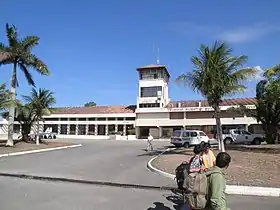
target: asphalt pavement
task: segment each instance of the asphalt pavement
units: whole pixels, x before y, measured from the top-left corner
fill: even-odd
[[[159,150],[153,153],[148,153],[144,151],[146,144],[141,141],[128,142],[124,141],[98,141],[82,140],[83,147],[41,153],[0,158],[0,172],[39,175],[43,176],[62,177],[100,181],[107,181],[128,184],[154,185],[157,186],[174,186],[173,180],[160,176],[149,171],[146,167],[147,161],[156,154],[162,151],[169,145],[168,142],[155,142],[155,147]],[[153,209],[157,210],[180,209],[181,198],[169,191],[162,191],[156,190],[101,186],[82,184],[43,181],[12,178],[4,177],[0,177],[0,183],[1,189],[0,196],[1,210],[18,210],[22,209],[37,210],[53,209],[66,210],[89,210],[87,209],[122,210],[130,209],[139,210],[149,210]],[[279,198],[240,196],[229,196],[229,205],[232,210],[261,210],[265,209],[274,210],[279,209],[280,203]]]

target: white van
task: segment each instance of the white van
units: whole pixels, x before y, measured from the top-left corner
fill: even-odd
[[[195,130],[177,130],[173,132],[173,136],[171,137],[171,141],[170,143],[174,145],[176,147],[187,147],[196,145],[201,143],[202,142],[209,142],[209,138],[203,131]]]

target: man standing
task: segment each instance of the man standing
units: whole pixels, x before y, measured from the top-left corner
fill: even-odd
[[[229,210],[227,207],[225,192],[226,185],[225,174],[226,170],[231,162],[231,158],[229,154],[225,152],[222,152],[217,155],[216,160],[216,166],[206,171],[206,174],[208,178],[209,183],[208,188],[208,201],[207,208],[205,209],[212,210]]]
[[[203,164],[205,168],[206,169],[211,168],[215,166],[215,163],[216,159],[214,154],[212,150],[210,150],[210,145],[209,143],[205,143],[203,147],[203,151],[202,158]]]
[[[153,151],[153,144],[152,146],[153,136],[151,134],[150,132],[147,140],[147,145],[148,143],[147,147],[147,151]]]

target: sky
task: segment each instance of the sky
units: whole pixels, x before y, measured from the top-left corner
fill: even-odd
[[[51,76],[42,76],[31,70],[34,77],[37,88],[47,88],[54,92],[57,102],[56,106],[80,106],[89,101],[94,101],[99,105],[124,105],[135,104],[138,91],[138,75],[136,71],[137,67],[156,63],[158,47],[159,49],[160,64],[166,65],[171,75],[169,87],[169,92],[171,100],[182,100],[201,99],[200,95],[190,89],[177,84],[175,80],[177,76],[192,70],[191,57],[196,55],[200,44],[210,45],[216,40],[226,41],[233,49],[233,55],[247,55],[249,59],[246,66],[255,67],[261,70],[279,63],[280,33],[279,2],[275,0],[258,1],[248,0],[223,1],[219,0],[209,1],[196,1],[178,0],[174,1],[150,0],[135,1],[131,0],[81,0],[77,1],[55,0],[46,1],[30,0],[1,0],[0,27],[0,42],[6,43],[5,28],[6,23],[17,25],[20,36],[35,35],[40,37],[40,44],[33,50],[48,66]],[[27,83],[22,73],[18,70],[19,80],[18,96],[28,94],[31,88]],[[5,82],[9,84],[13,66],[0,66],[0,83]],[[258,77],[248,82],[247,93],[235,97],[255,96],[255,83],[261,78],[261,73]]]

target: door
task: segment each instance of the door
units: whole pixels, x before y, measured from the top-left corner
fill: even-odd
[[[183,143],[184,142],[190,142],[190,133],[187,131],[183,131],[182,136]]]
[[[204,132],[200,131],[199,134],[200,142],[208,142],[209,138],[208,137]]]
[[[242,143],[242,138],[241,131],[239,130],[233,130],[232,134],[234,141],[234,143]]]
[[[242,143],[247,143],[252,141],[251,137],[251,133],[247,132],[246,130],[242,130],[241,134],[242,132],[242,136],[243,140],[242,138]]]

